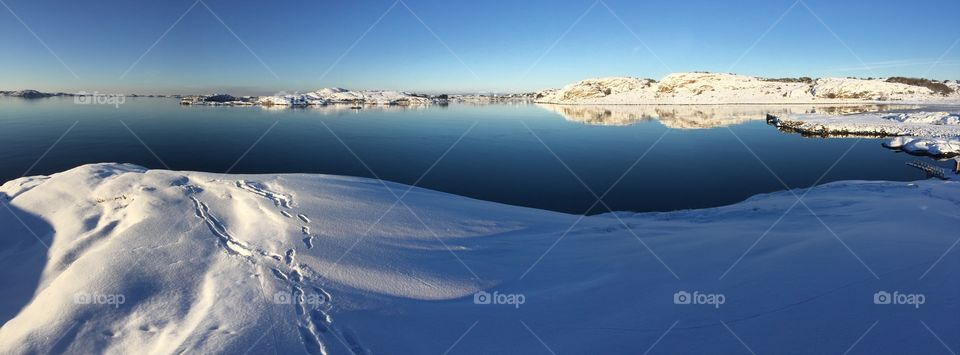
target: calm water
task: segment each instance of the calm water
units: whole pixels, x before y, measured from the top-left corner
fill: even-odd
[[[249,173],[319,173],[369,177],[373,176],[336,137],[340,137],[379,178],[411,185],[470,127],[477,124],[420,183],[421,187],[492,201],[581,214],[596,200],[578,179],[601,195],[660,137],[664,137],[603,200],[614,210],[657,211],[716,206],[737,202],[755,194],[783,190],[783,185],[737,140],[738,136],[790,187],[810,187],[857,140],[808,138],[778,132],[763,121],[766,110],[801,110],[805,108],[738,107],[624,108],[571,108],[530,105],[461,105],[415,109],[365,109],[357,112],[341,108],[267,110],[256,107],[181,107],[172,99],[128,98],[122,106],[76,105],[71,97],[33,100],[0,97],[0,180],[5,181],[23,176],[54,173],[86,163],[123,162],[154,168],[216,172]],[[877,139],[862,139],[822,181],[856,179],[914,180],[922,177],[918,171],[903,164],[919,158],[883,149]],[[34,166],[30,168],[74,122],[75,127]],[[554,153],[579,176],[571,175]],[[145,148],[124,124],[151,149]],[[607,212],[600,206],[589,213]]]

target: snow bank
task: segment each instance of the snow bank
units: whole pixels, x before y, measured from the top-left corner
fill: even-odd
[[[894,149],[900,149],[904,151],[916,154],[923,154],[941,157],[950,157],[960,155],[960,138],[955,139],[920,138],[908,137],[895,137],[883,143],[883,146]]]
[[[811,190],[765,194],[728,207],[663,213],[602,215],[586,217],[509,206],[368,179],[318,175],[235,175],[151,170],[129,165],[96,163],[49,176],[18,179],[0,186],[0,288],[5,292],[0,307],[0,353],[427,353],[538,353],[552,351],[575,353],[639,353],[651,348],[660,353],[741,353],[748,347],[758,353],[835,353],[851,348],[864,353],[933,353],[945,350],[925,326],[956,350],[960,325],[956,315],[960,291],[956,278],[960,253],[945,253],[955,241],[960,207],[960,184],[948,181],[831,183]],[[887,302],[886,295],[923,295],[924,303]],[[801,205],[780,219],[796,201],[794,193],[803,194],[814,216]],[[397,206],[395,195],[405,196]]]
[[[883,145],[889,148],[900,149],[912,153],[943,157],[960,156],[960,117],[957,113],[941,112],[921,112],[902,113],[871,113],[846,115],[798,114],[775,116],[768,116],[768,122],[783,130],[823,136],[839,135],[844,136],[869,136],[876,137],[897,136]]]
[[[583,80],[560,89],[546,90],[538,94],[537,102],[559,104],[627,104],[640,105],[673,104],[740,104],[833,103],[896,102],[960,102],[960,93],[956,92],[946,96],[938,94],[925,87],[886,82],[882,79],[867,80],[843,78],[830,78],[795,80],[774,80],[741,75],[714,73],[675,73],[666,76],[658,82],[648,79],[624,78],[619,77]],[[957,83],[947,84],[952,87]]]

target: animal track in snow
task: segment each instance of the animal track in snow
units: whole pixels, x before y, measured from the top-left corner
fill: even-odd
[[[247,256],[252,263],[264,262],[276,266],[269,267],[274,280],[290,287],[295,314],[298,316],[297,327],[306,353],[328,355],[328,344],[341,344],[348,350],[358,354],[368,353],[357,341],[355,335],[348,331],[340,331],[333,327],[333,318],[329,315],[331,295],[310,280],[320,280],[319,274],[306,264],[298,264],[296,260],[296,249],[290,248],[282,255],[254,248],[235,238],[227,230],[227,226],[211,212],[208,205],[195,197],[190,196],[195,206],[197,217],[203,219],[210,229],[229,253]],[[292,219],[295,212],[287,212],[293,205],[291,196],[267,190],[263,184],[241,180],[236,182],[236,187],[269,199],[279,208],[282,215]],[[295,217],[305,224],[300,226],[304,238],[302,240],[307,249],[312,249],[314,236],[310,234],[311,230],[310,226],[311,220],[304,214],[297,213]],[[328,341],[331,336],[340,339],[345,339],[346,343]],[[203,189],[188,189],[188,195],[200,193]]]
[[[237,187],[268,199],[272,200],[276,206],[286,208],[291,208],[293,204],[292,196],[268,190],[266,188],[263,184],[257,182],[253,182],[242,180],[236,182]]]
[[[235,238],[228,233],[225,226],[220,220],[210,213],[208,205],[207,205],[191,195],[190,199],[194,202],[197,216],[205,221],[209,228],[218,238],[223,246],[227,248],[229,252],[246,256],[252,256],[254,253],[252,249],[243,242]]]
[[[293,265],[296,254],[296,251],[293,249],[289,249],[286,253],[285,257],[285,261],[287,265]]]

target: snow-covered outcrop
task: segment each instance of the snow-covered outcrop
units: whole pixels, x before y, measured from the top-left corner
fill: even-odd
[[[269,106],[299,106],[306,105],[308,101],[307,101],[305,97],[301,95],[274,95],[270,96],[264,96],[258,97],[256,102],[258,105]]]
[[[575,84],[567,86],[561,90],[552,92],[544,92],[542,101],[546,102],[555,101],[575,101],[597,99],[613,95],[617,95],[650,87],[654,81],[646,79],[611,77],[613,78],[590,79],[581,81]]]
[[[916,154],[923,154],[941,157],[950,157],[960,155],[960,137],[952,138],[902,137],[895,137],[882,144],[890,149],[897,149]]]
[[[66,96],[70,94],[58,93],[51,93],[41,92],[36,90],[28,89],[29,90],[9,91],[0,91],[0,96],[5,96],[18,97],[27,99],[31,99],[44,98],[56,96]]]
[[[768,115],[768,122],[783,130],[822,136],[860,136],[881,137],[896,136],[883,145],[892,148],[901,149],[913,153],[950,157],[960,154],[960,114],[947,112],[922,112],[890,113],[875,113],[844,115],[810,114]]]
[[[359,103],[383,105],[427,105],[439,102],[425,95],[419,95],[407,92],[395,91],[374,90],[354,91],[338,88],[326,88],[308,94],[320,99],[326,100],[333,103]]]
[[[397,91],[368,90],[364,91],[353,91],[341,88],[326,88],[302,94],[293,94],[281,93],[269,96],[262,96],[257,99],[257,104],[265,106],[320,106],[330,104],[358,104],[381,105],[418,105],[445,104],[446,100],[429,96]]]
[[[0,353],[269,353],[370,354],[546,352],[545,347],[569,353],[638,353],[651,348],[660,353],[741,353],[748,347],[758,353],[835,353],[852,348],[864,353],[937,353],[945,349],[926,329],[930,329],[955,349],[960,326],[955,315],[960,293],[956,280],[960,257],[951,250],[960,213],[960,182],[836,182],[805,191],[788,191],[759,196],[722,208],[659,213],[578,216],[497,204],[375,180],[321,175],[236,175],[150,170],[128,164],[86,165],[58,174],[17,179],[0,186],[0,244]],[[924,296],[925,303],[902,304],[875,298],[882,294]],[[811,209],[784,214],[795,203],[797,193]]]
[[[865,80],[844,78],[798,79],[769,79],[740,75],[717,73],[675,73],[666,76],[658,82],[648,79],[624,78],[607,78],[583,80],[560,89],[547,90],[538,94],[537,102],[560,104],[754,104],[811,103],[914,102],[960,102],[960,94],[956,90],[944,96],[926,87],[886,81],[882,79]],[[947,86],[953,88],[957,87],[957,82],[949,82]]]

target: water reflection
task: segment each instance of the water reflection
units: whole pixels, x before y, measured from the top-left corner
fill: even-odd
[[[917,105],[853,105],[831,106],[799,105],[622,105],[571,105],[537,104],[542,108],[559,114],[567,120],[590,125],[623,126],[645,121],[658,120],[665,126],[676,129],[704,129],[730,126],[755,120],[764,120],[767,114],[777,115],[822,113],[829,114],[845,114],[894,110],[917,109]]]
[[[443,105],[375,105],[369,104],[357,106],[349,104],[331,104],[329,105],[314,105],[303,107],[295,107],[279,105],[268,106],[260,105],[257,107],[265,111],[278,111],[301,110],[318,113],[322,115],[330,115],[354,112],[379,112],[420,111],[435,108],[443,108],[447,106]]]

